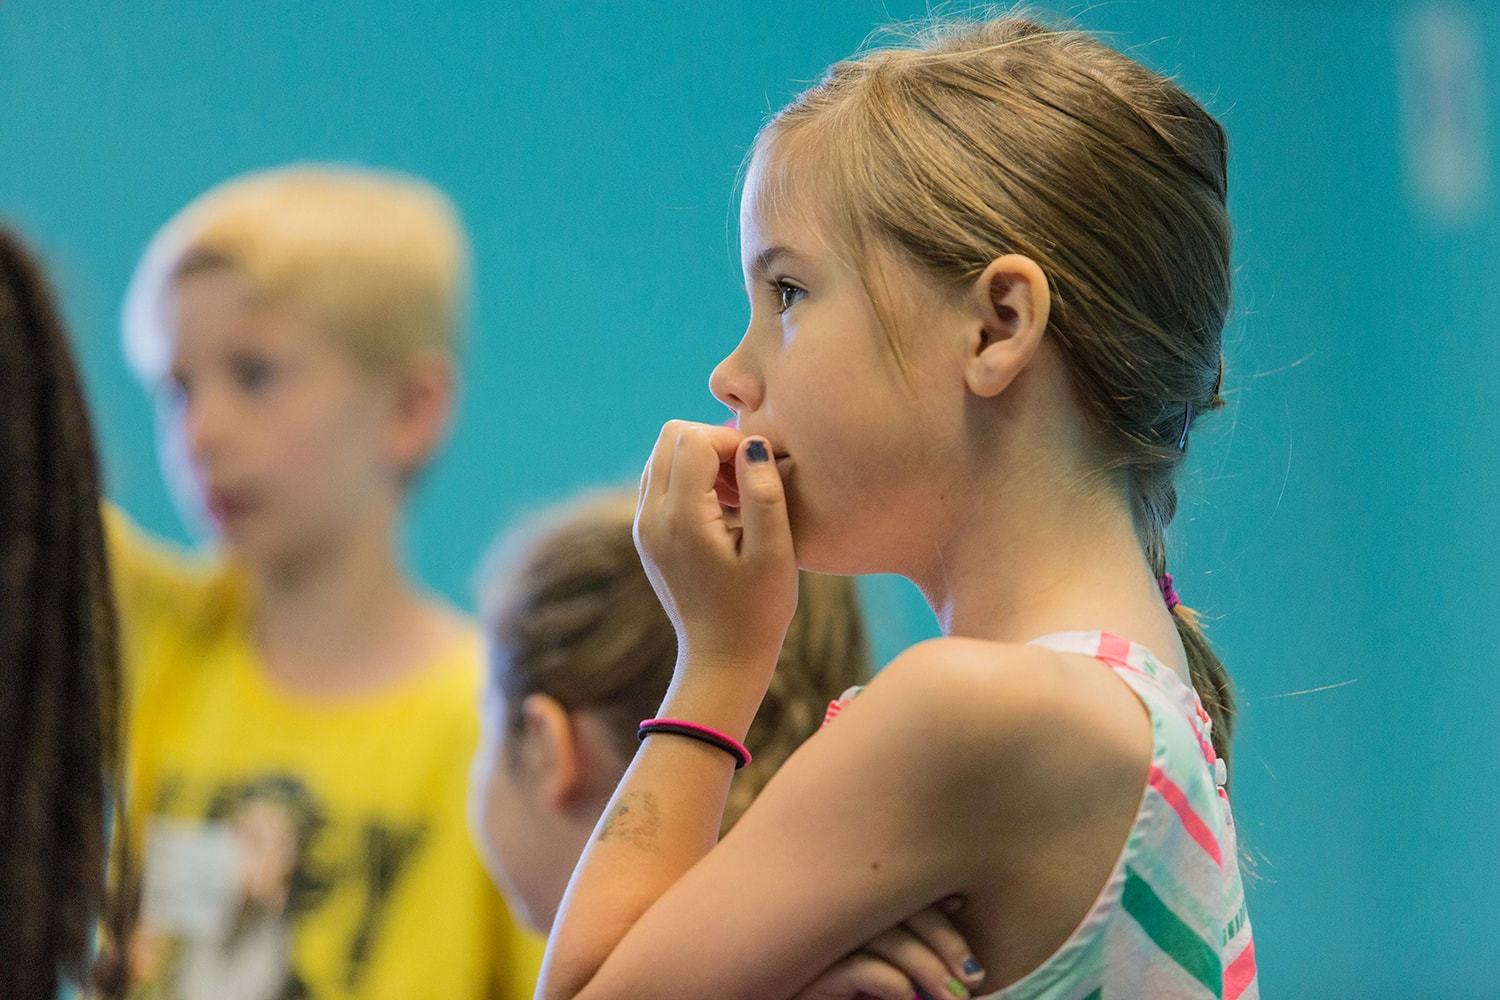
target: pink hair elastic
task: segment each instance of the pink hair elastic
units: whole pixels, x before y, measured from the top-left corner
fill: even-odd
[[[1174,585],[1174,581],[1171,573],[1164,573],[1158,581],[1162,596],[1167,606],[1169,611],[1174,611],[1182,603]]]
[[[735,758],[737,770],[749,764],[752,759],[750,752],[741,742],[722,732],[691,721],[666,718],[654,718],[641,721],[638,728],[638,739],[642,741],[649,735],[661,733],[683,736],[717,747]]]

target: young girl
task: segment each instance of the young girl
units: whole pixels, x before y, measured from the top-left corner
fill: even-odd
[[[112,803],[119,804],[118,674],[114,607],[110,599],[94,448],[82,388],[50,289],[20,242],[0,228],[0,915],[0,996],[17,1000],[53,1000],[62,984],[74,989],[86,984],[99,920],[106,918],[113,936],[124,936],[124,907],[106,907],[106,827]],[[103,996],[122,996],[121,982],[99,983]]]
[[[1220,405],[1220,334],[1230,296],[1225,137],[1218,123],[1176,85],[1086,36],[1011,17],[944,30],[919,44],[840,64],[768,124],[753,149],[741,209],[741,250],[752,315],[743,341],[713,374],[712,389],[738,416],[738,430],[669,422],[643,474],[636,530],[648,572],[677,630],[680,650],[670,690],[578,869],[554,929],[539,994],[549,1000],[656,997],[787,998],[854,946],[951,893],[968,900],[958,919],[992,997],[1248,997],[1258,992],[1225,782],[1230,714],[1227,678],[1166,574],[1164,533],[1176,504],[1173,479],[1197,416]],[[906,651],[788,762],[721,843],[720,811],[796,601],[798,567],[832,573],[901,572],[921,586],[946,635]]]

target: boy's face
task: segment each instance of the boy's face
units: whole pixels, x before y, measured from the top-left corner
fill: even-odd
[[[298,563],[387,504],[393,508],[399,498],[399,480],[384,447],[392,405],[390,392],[363,372],[313,313],[293,306],[260,302],[248,280],[226,266],[180,278],[168,310],[173,338],[170,373],[163,411],[164,462],[188,509],[207,518],[236,557],[255,569]]]

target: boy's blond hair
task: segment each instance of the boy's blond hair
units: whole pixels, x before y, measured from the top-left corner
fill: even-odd
[[[124,304],[123,333],[127,358],[140,379],[153,384],[165,375],[171,350],[163,310],[172,283],[187,273],[225,265],[242,274],[265,301],[292,302],[315,311],[365,368],[381,373],[390,372],[423,348],[454,354],[468,282],[468,243],[453,204],[430,183],[397,172],[350,167],[297,165],[240,176],[215,187],[186,206],[156,234],[136,270]]]
[[[507,727],[517,727],[521,702],[531,694],[548,694],[569,710],[591,709],[606,723],[617,751],[627,760],[636,751],[636,723],[656,713],[672,677],[676,655],[675,632],[641,565],[631,536],[637,497],[631,489],[598,493],[553,510],[503,539],[480,576],[481,611],[493,650],[490,683],[505,697],[508,707]],[[800,598],[771,683],[746,740],[754,761],[736,775],[722,825],[726,832],[796,748],[820,727],[829,700],[871,677],[872,661],[853,579],[801,573]]]

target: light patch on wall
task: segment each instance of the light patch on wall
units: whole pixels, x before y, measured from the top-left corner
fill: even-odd
[[[1405,171],[1410,194],[1419,215],[1440,226],[1461,226],[1478,220],[1485,210],[1490,188],[1490,167],[1487,143],[1481,37],[1476,18],[1469,12],[1444,3],[1415,6],[1397,21],[1397,52],[1405,152]]]

